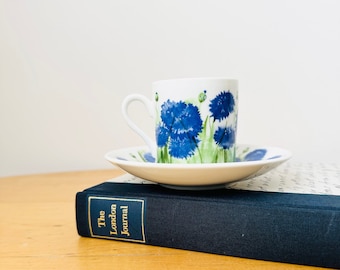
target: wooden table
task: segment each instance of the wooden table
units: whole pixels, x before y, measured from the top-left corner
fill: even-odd
[[[0,269],[121,269],[196,269],[248,269],[319,269],[321,268],[261,261],[172,249],[118,241],[87,238],[79,237],[76,230],[75,213],[75,196],[76,192],[124,173],[119,170],[104,170],[102,171],[93,171],[73,172],[20,176],[0,178]]]

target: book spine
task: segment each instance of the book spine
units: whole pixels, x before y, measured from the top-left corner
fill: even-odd
[[[340,214],[338,210],[308,209],[301,207],[267,206],[236,203],[221,202],[210,200],[163,197],[147,196],[143,197],[133,196],[126,197],[105,195],[91,194],[87,192],[79,192],[76,198],[76,209],[78,233],[82,236],[129,241],[154,245],[233,256],[289,263],[336,268],[340,268]]]
[[[107,196],[89,195],[78,193],[77,196],[77,221],[78,231],[80,235],[85,236],[117,240],[121,240],[144,243],[146,242],[144,226],[145,226],[145,199],[138,199],[117,197]]]

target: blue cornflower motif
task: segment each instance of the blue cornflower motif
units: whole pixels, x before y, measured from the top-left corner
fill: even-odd
[[[176,102],[168,100],[161,105],[161,121],[156,130],[157,146],[162,147],[169,144],[169,154],[178,158],[186,158],[192,155],[197,147],[198,138],[197,137],[202,130],[203,124],[198,107],[192,104],[187,104],[182,101]]]
[[[224,128],[220,127],[215,131],[214,135],[214,139],[217,145],[218,145],[224,149],[228,149],[234,145],[235,141],[235,130],[229,127]]]
[[[196,137],[201,131],[203,122],[200,116],[199,110],[197,106],[191,104],[187,104],[181,101],[179,102],[174,102],[169,100],[162,104],[161,117],[162,121],[164,125],[170,132],[170,136],[173,137],[179,135],[184,134],[190,137]]]
[[[176,158],[181,158],[179,159],[187,158],[195,154],[195,151],[197,147],[199,142],[198,138],[193,138],[185,137],[181,138],[177,137],[179,138],[171,139],[170,143],[169,150],[170,155]]]
[[[233,96],[230,92],[223,91],[219,94],[212,100],[211,101],[209,105],[210,109],[210,111],[214,120],[220,120],[220,121],[228,117],[230,113],[232,113],[234,109],[235,105],[235,101]]]
[[[168,143],[169,135],[170,137],[169,131],[165,126],[161,124],[157,126],[156,131],[156,139],[158,147],[163,147]]]
[[[267,151],[266,149],[256,149],[251,152],[250,152],[244,157],[244,161],[253,161],[262,160],[265,155],[266,155]]]

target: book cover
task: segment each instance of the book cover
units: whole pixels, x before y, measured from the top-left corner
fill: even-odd
[[[333,189],[324,194],[308,194],[285,192],[250,190],[242,190],[247,184],[216,190],[196,191],[173,190],[134,177],[130,175],[125,175],[77,193],[76,198],[76,216],[78,232],[80,236],[117,240],[218,254],[248,258],[307,265],[335,268],[340,268],[340,195],[328,195],[339,187],[335,181]],[[269,179],[258,179],[259,186],[263,185]]]

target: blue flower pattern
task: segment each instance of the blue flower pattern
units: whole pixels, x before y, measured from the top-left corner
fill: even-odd
[[[230,149],[235,143],[235,130],[229,127],[221,128],[223,127],[218,127],[214,135],[214,139],[217,145],[218,145],[224,149]]]
[[[266,149],[256,149],[246,154],[243,160],[246,161],[251,161],[262,160],[266,154]]]
[[[160,156],[158,162],[172,163],[172,159],[183,159],[187,160],[197,158],[202,162],[219,162],[234,161],[235,147],[236,127],[226,126],[223,122],[235,109],[236,103],[233,94],[229,91],[222,91],[214,98],[209,101],[209,108],[211,115],[207,117],[204,122],[201,118],[199,107],[201,103],[206,102],[208,91],[204,89],[197,98],[197,105],[191,102],[167,100],[161,105],[160,120],[156,129],[156,138],[158,149]],[[213,151],[211,146],[205,146],[207,139],[205,136],[209,136],[213,137],[214,142]],[[202,160],[204,150],[206,154],[213,156],[210,160]],[[156,100],[158,102],[158,92]],[[220,157],[222,152],[222,161]]]
[[[170,155],[176,158],[187,158],[193,155],[198,145],[199,140],[198,136],[203,127],[198,107],[192,104],[187,104],[182,101],[178,102],[167,100],[161,107],[161,121],[156,130],[156,138],[158,147],[163,147],[168,146]]]
[[[223,91],[214,98],[209,105],[210,109],[210,111],[214,120],[222,120],[228,117],[230,113],[234,112],[235,102],[233,95],[229,92]]]

